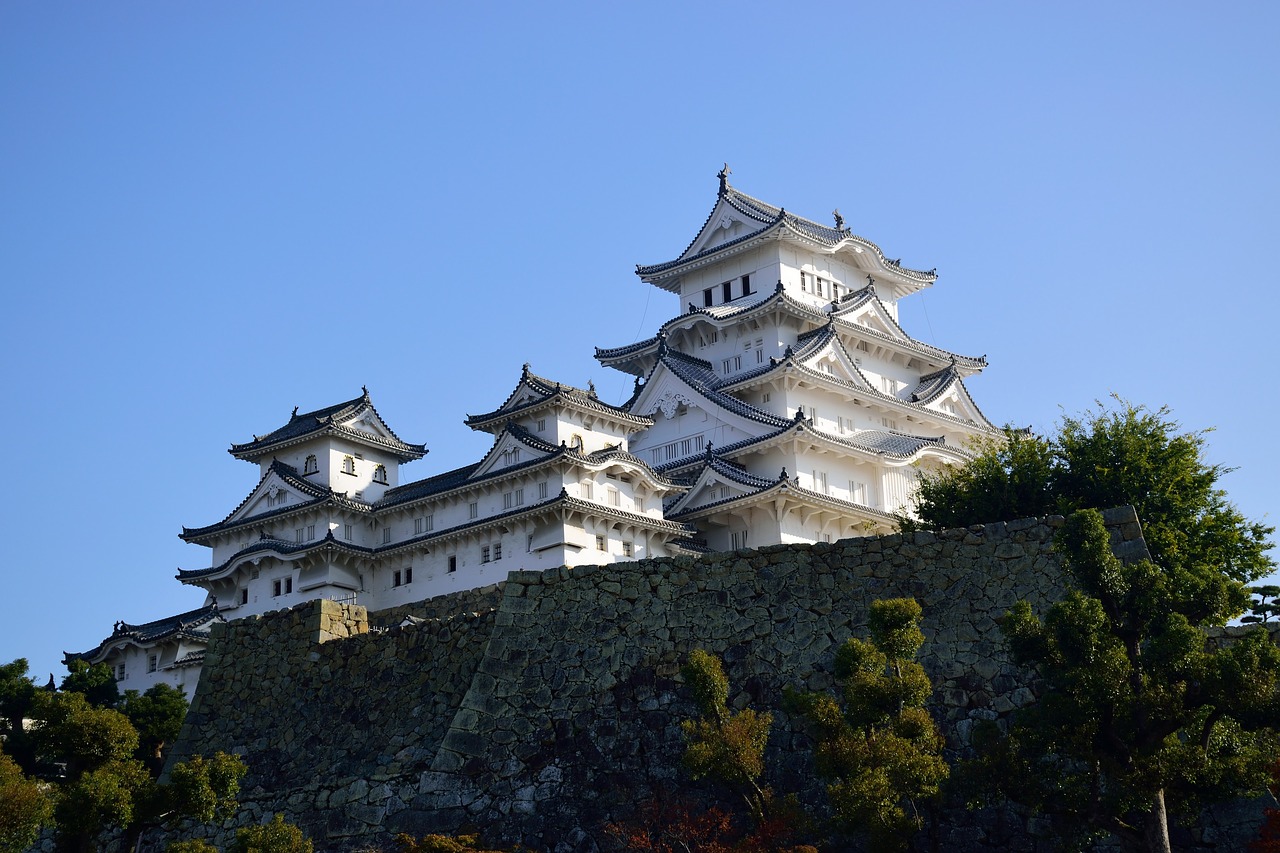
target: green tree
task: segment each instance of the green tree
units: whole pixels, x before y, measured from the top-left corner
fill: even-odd
[[[41,827],[48,823],[52,813],[52,803],[36,781],[26,777],[18,763],[7,755],[0,753],[0,853],[21,853],[32,846]]]
[[[1250,601],[1246,584],[1275,569],[1268,553],[1272,528],[1245,519],[1217,485],[1228,469],[1204,462],[1205,432],[1185,433],[1164,408],[1152,410],[1119,402],[1113,410],[1100,405],[1079,417],[1066,417],[1052,439],[1032,439],[1042,448],[1034,454],[984,447],[973,465],[923,476],[919,512],[922,525],[970,524],[1044,513],[1046,494],[1058,511],[1071,517],[1057,539],[1068,581],[1065,598],[1039,620],[1024,601],[1001,624],[1016,660],[1038,673],[1046,689],[1040,701],[1020,716],[1007,739],[986,739],[988,748],[971,775],[988,779],[994,790],[1063,818],[1061,826],[1111,834],[1130,850],[1167,850],[1169,811],[1194,814],[1203,803],[1261,789],[1265,781],[1265,753],[1275,748],[1272,729],[1277,723],[1276,649],[1260,630],[1219,651],[1207,647],[1206,629],[1242,614]],[[1127,504],[1135,506],[1152,559],[1127,565],[1114,558],[1099,514],[1084,509]],[[986,519],[972,513],[990,509],[977,492],[986,481],[969,469],[1031,485],[1021,491],[1030,497],[1000,504],[1000,514]]]
[[[1010,612],[1001,626],[1017,662],[1034,670],[1046,688],[1043,699],[1020,715],[1000,756],[1012,770],[1002,774],[1005,795],[1056,815],[1063,826],[1112,834],[1128,851],[1169,851],[1169,811],[1193,815],[1208,802],[1262,791],[1269,779],[1268,769],[1280,744],[1273,728],[1280,723],[1280,653],[1263,630],[1254,630],[1219,650],[1208,644],[1203,625],[1220,624],[1237,612],[1236,581],[1221,574],[1159,567],[1148,559],[1125,565],[1111,552],[1109,535],[1097,510],[1085,510],[1072,514],[1058,538],[1071,588],[1041,621],[1023,601]]]
[[[1055,436],[1045,439],[1006,429],[1006,441],[978,444],[976,458],[968,464],[922,474],[916,504],[918,520],[907,525],[931,528],[956,527],[1055,513],[1066,515],[1078,509],[1132,505],[1137,512],[1154,562],[1159,566],[1221,574],[1246,583],[1268,574],[1276,567],[1267,553],[1273,528],[1246,519],[1227,499],[1217,482],[1231,469],[1206,463],[1203,457],[1207,432],[1184,432],[1166,408],[1152,410],[1116,399],[1114,409],[1101,404],[1077,417],[1064,417]],[[1242,588],[1234,592],[1242,612],[1247,605],[1247,596]]]
[[[34,739],[42,765],[51,769],[50,778],[57,783],[55,817],[59,846],[64,850],[87,851],[93,849],[94,838],[111,827],[123,831],[125,849],[133,849],[142,831],[186,817],[207,821],[234,813],[239,782],[246,769],[240,759],[220,753],[208,759],[197,756],[174,767],[168,783],[159,785],[143,763],[134,757],[141,741],[138,732],[121,711],[94,706],[79,692],[39,693],[33,703]]]
[[[1244,623],[1268,623],[1274,620],[1280,620],[1280,586],[1274,585],[1259,585],[1250,587],[1249,591],[1253,597],[1248,614],[1240,620]]]
[[[721,781],[742,797],[757,826],[766,820],[770,796],[759,780],[764,770],[763,755],[773,717],[769,713],[758,714],[750,708],[733,713],[727,708],[729,683],[719,658],[703,650],[693,649],[680,671],[692,694],[700,715],[699,719],[683,721],[681,725],[687,743],[684,764],[694,779],[710,777]]]
[[[870,641],[851,637],[835,654],[835,672],[840,683],[843,703],[826,694],[787,693],[787,707],[805,717],[816,743],[815,762],[818,774],[828,781],[827,791],[836,819],[846,830],[869,833],[873,850],[905,850],[911,836],[923,826],[918,804],[937,795],[950,770],[940,755],[944,742],[924,706],[932,690],[923,668],[914,660],[924,639],[919,627],[923,612],[914,598],[880,600],[871,605],[869,623]]]
[[[60,689],[64,692],[81,693],[90,704],[99,707],[114,708],[120,699],[117,683],[111,667],[104,663],[90,664],[80,659],[74,659],[67,664],[69,673],[63,680]]]
[[[299,827],[285,821],[282,814],[276,814],[270,822],[263,825],[238,829],[235,840],[228,849],[228,853],[312,853],[313,845]]]
[[[127,691],[118,707],[138,731],[140,740],[137,757],[145,762],[154,775],[158,775],[163,766],[166,747],[177,739],[188,708],[188,702],[183,691],[167,684],[159,683],[140,695],[135,691]]]
[[[34,749],[30,737],[24,728],[23,721],[30,713],[37,689],[32,679],[28,677],[28,661],[22,657],[0,666],[0,741],[4,751],[27,773],[32,773],[36,767]]]

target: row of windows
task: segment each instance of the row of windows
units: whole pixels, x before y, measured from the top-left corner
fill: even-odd
[[[800,276],[801,290],[818,296],[826,299],[829,291],[831,300],[839,301],[848,290],[838,283],[812,274],[801,272]]]
[[[733,281],[725,281],[720,286],[722,302],[732,302]],[[703,290],[703,307],[710,307],[714,304],[714,300],[716,288],[712,287]],[[741,284],[740,297],[744,297],[752,294],[749,275],[743,275],[740,280]]]
[[[705,436],[702,434],[679,440],[654,448],[650,451],[654,465],[689,456],[703,451],[705,446]]]

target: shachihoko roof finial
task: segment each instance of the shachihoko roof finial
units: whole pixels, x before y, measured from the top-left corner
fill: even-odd
[[[837,231],[844,231],[844,219],[837,208],[832,211],[834,217],[835,227]]]
[[[594,384],[593,380],[588,380],[588,392],[590,397],[595,398],[597,397],[597,393]]]
[[[298,410],[299,406],[295,405],[292,410],[291,417],[296,417],[298,412]]]
[[[366,385],[362,385],[362,394],[364,397],[368,397],[369,393]]]
[[[722,196],[726,193],[729,187],[728,177],[732,171],[726,162],[724,164],[722,169],[718,174],[720,184],[719,188],[719,192]]]

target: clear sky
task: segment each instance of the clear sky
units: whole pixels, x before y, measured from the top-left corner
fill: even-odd
[[[174,581],[176,569],[208,566],[209,551],[176,538],[181,528],[220,521],[256,484],[257,469],[226,454],[228,445],[282,425],[295,405],[307,410],[357,396],[363,383],[398,435],[432,450],[402,473],[418,479],[476,460],[490,444],[460,422],[503,401],[527,360],[538,373],[578,385],[592,379],[608,402],[625,400],[633,380],[596,364],[592,347],[629,344],[680,311],[674,297],[638,282],[633,265],[675,258],[711,211],[722,162],[742,191],[824,223],[837,206],[851,228],[912,268],[938,268],[939,283],[901,304],[904,326],[918,339],[991,362],[968,386],[990,419],[1043,429],[1112,392],[1151,406],[1169,405],[1186,428],[1211,428],[1209,459],[1238,469],[1223,484],[1246,515],[1276,522],[1276,394],[1268,377],[1277,352],[1280,98],[1280,5],[1273,3],[450,3],[105,3],[10,0],[0,5],[0,338],[8,415],[3,420],[6,617],[0,623],[0,662],[24,655],[41,678],[109,635],[114,621],[145,622],[201,605],[204,593]]]

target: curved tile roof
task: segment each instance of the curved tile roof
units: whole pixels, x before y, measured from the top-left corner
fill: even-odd
[[[296,468],[273,458],[272,464],[245,498],[221,521],[198,528],[188,528],[184,526],[180,538],[189,541],[222,531],[275,518],[327,502],[356,511],[366,511],[370,509],[370,504],[347,497],[346,493],[336,492],[329,488],[317,484],[299,475]],[[310,496],[312,500],[288,505],[236,521],[231,520],[254,496],[263,482],[272,475],[277,476],[302,494]]]
[[[73,659],[88,660],[99,657],[110,646],[125,639],[140,644],[152,643],[171,638],[205,639],[213,622],[225,621],[215,603],[176,615],[142,624],[116,623],[112,635],[92,650],[79,653],[64,653],[64,664],[69,664]]]
[[[532,373],[529,364],[525,362],[520,380],[504,402],[496,409],[480,415],[469,415],[464,423],[475,429],[481,429],[486,425],[504,418],[509,419],[558,399],[565,402],[604,413],[616,418],[643,426],[652,425],[652,419],[632,414],[624,409],[599,401],[593,386],[583,389],[550,380]],[[538,395],[536,399],[511,408],[506,408],[522,390],[527,387]]]
[[[336,434],[391,451],[404,461],[421,458],[427,451],[424,445],[409,444],[399,439],[377,412],[372,403],[366,388],[362,388],[362,395],[352,400],[301,414],[295,408],[288,422],[283,426],[265,435],[257,436],[250,442],[230,445],[229,453],[238,458],[254,458],[264,456],[271,449],[281,445],[293,443],[322,434]],[[369,411],[387,431],[390,436],[384,437],[341,426],[341,422],[360,415]]]
[[[641,278],[654,276],[751,240],[774,228],[786,227],[801,235],[832,247],[847,241],[872,249],[881,262],[910,279],[927,283],[936,281],[936,271],[921,271],[902,267],[898,261],[887,258],[879,246],[867,239],[853,235],[848,228],[834,228],[786,212],[784,208],[777,207],[743,193],[722,180],[716,203],[691,242],[675,260],[649,265],[637,265],[636,272]],[[711,220],[721,200],[748,219],[757,222],[760,227],[742,236],[689,255],[697,240]]]

